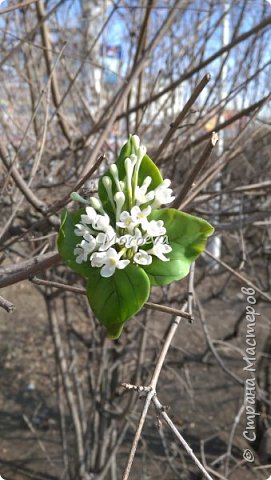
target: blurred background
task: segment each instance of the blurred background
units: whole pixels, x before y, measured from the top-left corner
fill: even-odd
[[[84,196],[96,195],[98,178],[117,157],[119,150],[129,134],[137,134],[164,176],[171,179],[179,208],[209,220],[217,229],[207,248],[209,253],[201,256],[189,278],[163,288],[153,287],[151,299],[155,303],[180,309],[192,291],[194,322],[182,320],[165,361],[158,385],[158,395],[175,424],[214,479],[247,480],[267,480],[271,474],[270,364],[271,344],[270,328],[271,172],[271,5],[269,0],[132,0],[29,0],[23,1],[3,0],[0,6],[0,279],[1,294],[0,313],[0,475],[7,480],[64,480],[118,479],[122,476],[143,404],[137,393],[124,391],[121,382],[148,385],[172,321],[168,313],[145,309],[127,323],[121,338],[114,342],[107,340],[104,331],[91,312],[84,295],[53,286],[51,282],[83,287],[83,280],[62,264],[55,253],[60,211],[69,204],[69,195],[83,178],[78,192]],[[163,423],[155,409],[151,407],[129,478],[200,480],[203,476]],[[244,372],[247,328],[246,315],[247,297],[240,289],[249,286],[254,290],[255,309],[258,313],[255,329],[256,349],[256,372]],[[255,418],[256,441],[248,442],[243,435],[246,423],[244,396],[245,382],[249,375],[256,379],[255,408],[260,415]],[[255,458],[251,463],[242,459],[245,448],[250,448]],[[220,138],[215,146],[212,142],[214,130]]]

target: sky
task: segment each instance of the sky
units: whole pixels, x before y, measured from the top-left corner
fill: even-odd
[[[125,17],[130,17],[132,11],[122,7],[115,13],[102,37],[101,42],[110,45],[122,45],[123,67],[120,73],[120,78],[125,77],[125,73],[129,59],[127,43],[123,39],[128,32]],[[259,9],[266,5],[266,15],[271,14],[271,0],[248,0],[248,6],[240,33],[248,30],[259,21]],[[78,18],[81,18],[80,13],[80,4],[79,0],[66,0],[61,8],[59,8],[56,15],[60,24],[68,22],[70,26],[78,27]],[[180,9],[180,13],[185,17],[189,28],[189,19],[199,14],[203,22],[207,16],[207,4],[206,0],[193,0],[190,7],[185,10]],[[167,9],[173,1],[157,0],[156,4],[156,8],[153,13],[153,33],[166,15]],[[222,46],[222,34],[221,29],[218,29],[205,46],[205,58]],[[176,62],[174,74],[176,78],[189,67],[188,61],[183,56],[180,62]],[[157,71],[163,70],[165,59],[157,57],[153,63],[152,68]],[[213,15],[211,24],[214,24],[221,13],[222,0],[217,0],[217,8]],[[208,71],[214,72],[221,66],[221,58],[208,67]],[[233,14],[230,19],[230,28],[229,39],[231,37],[235,22],[235,15]],[[263,64],[271,58],[271,51],[267,48],[266,53],[263,57]],[[235,59],[234,52],[229,59],[229,69],[234,65]],[[2,8],[7,7],[11,0],[0,0]],[[58,0],[49,0],[47,9],[48,11]],[[241,7],[241,2],[235,0],[235,7],[236,13]],[[186,37],[183,42],[180,35],[180,45],[184,45],[188,44]],[[68,59],[69,56],[69,42],[65,50],[65,54]],[[241,52],[245,47],[245,43],[240,45],[236,48]],[[110,13],[111,9],[108,7],[104,17],[105,19]],[[138,15],[139,9],[134,7],[133,14]],[[103,23],[103,18],[101,18],[100,26],[97,25],[98,32]],[[3,27],[3,20],[0,15],[0,28]],[[175,34],[178,35],[178,22],[175,27]],[[78,52],[78,61],[82,58],[81,52]],[[134,1],[131,4],[138,7],[138,2]],[[184,36],[189,37],[189,31],[187,31]],[[138,31],[139,25],[135,25],[135,30]],[[115,65],[112,65],[112,69],[115,70]],[[107,5],[112,3],[108,0]],[[142,15],[145,11],[146,10],[142,10]],[[106,66],[110,67],[109,62]],[[10,33],[17,34],[14,31]]]

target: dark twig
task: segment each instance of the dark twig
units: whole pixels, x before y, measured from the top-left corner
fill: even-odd
[[[159,165],[159,157],[164,149],[166,148],[170,141],[174,133],[182,122],[194,103],[198,97],[210,80],[211,78],[210,74],[206,74],[195,88],[190,98],[185,105],[183,109],[179,114],[174,122],[170,126],[170,128],[167,133],[159,147],[155,155],[157,165]]]
[[[16,5],[10,6],[4,9],[1,9],[0,11],[0,15],[6,14],[17,9],[21,9],[33,3],[35,3],[39,0],[26,0],[22,2],[21,2]]]
[[[84,288],[73,286],[68,285],[57,282],[49,281],[41,279],[35,277],[30,279],[32,282],[39,285],[49,286],[55,288],[59,288],[63,290],[81,294],[86,295],[86,291]],[[165,306],[150,302],[146,302],[143,307],[151,310],[155,310],[173,315],[180,315],[185,318],[189,319],[190,321],[193,320],[192,314],[184,311],[181,311],[172,307]]]
[[[205,253],[219,264],[228,270],[242,283],[250,286],[251,287],[264,298],[269,302],[271,302],[271,297],[260,289],[252,282],[244,276],[237,272],[227,264],[213,255],[207,250],[205,250]]]
[[[25,280],[38,273],[59,263],[61,259],[58,252],[51,252],[41,255],[37,256],[13,265],[1,268],[0,271],[0,288]]]
[[[210,139],[200,158],[194,167],[192,171],[189,176],[185,182],[181,191],[175,199],[172,205],[173,208],[181,208],[182,201],[184,200],[189,190],[192,186],[195,179],[202,169],[202,168],[210,156],[218,140],[218,136],[216,132],[212,132],[211,138]]]

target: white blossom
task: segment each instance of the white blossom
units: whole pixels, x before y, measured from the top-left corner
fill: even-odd
[[[109,248],[109,249],[97,258],[97,254],[93,254],[94,259],[94,263],[98,263],[103,265],[101,269],[101,276],[106,278],[110,277],[114,274],[116,269],[124,269],[130,262],[128,259],[124,260],[120,259],[122,254],[121,252],[117,252],[114,248]]]
[[[130,234],[126,234],[121,236],[117,239],[117,243],[122,246],[129,248],[134,237]]]
[[[93,230],[86,226],[86,225],[80,223],[75,225],[76,228],[75,228],[74,232],[76,236],[81,236],[87,241],[89,241],[92,236]]]
[[[169,179],[165,179],[154,191],[154,201],[152,205],[152,208],[158,208],[162,205],[168,204],[172,202],[175,198],[175,196],[172,196],[173,189],[169,188],[171,182]]]
[[[80,264],[87,261],[87,255],[85,251],[81,246],[80,243],[79,246],[78,244],[74,250],[74,254],[76,258],[76,263]]]
[[[135,225],[141,225],[144,230],[147,230],[148,223],[147,217],[150,215],[151,211],[151,206],[146,207],[144,210],[141,210],[138,205],[131,208],[131,217]]]
[[[81,203],[86,203],[85,211],[80,218],[80,222],[75,225],[74,234],[82,239],[73,250],[78,264],[89,261],[92,267],[100,269],[100,275],[105,278],[111,277],[117,269],[124,269],[131,263],[144,267],[151,264],[154,256],[163,262],[170,261],[165,255],[173,249],[161,239],[166,235],[166,229],[162,220],[149,220],[152,210],[170,202],[174,199],[170,185],[170,180],[165,180],[153,190],[149,190],[153,178],[148,176],[138,185],[140,166],[147,149],[141,144],[139,139],[135,134],[131,139],[131,151],[130,156],[124,159],[124,176],[120,181],[120,174],[117,164],[112,164],[109,170],[111,176],[104,176],[102,182],[111,205],[110,216],[105,212],[103,204],[100,199],[93,197],[85,201],[77,196]],[[141,246],[150,244],[149,250],[143,250]],[[114,183],[112,189],[112,178]]]
[[[161,242],[155,242],[152,249],[148,250],[148,254],[154,255],[162,261],[169,261],[169,258],[165,257],[164,253],[165,254],[166,254],[172,251],[172,248],[167,244],[165,244]]]
[[[112,176],[115,182],[116,187],[118,191],[122,191],[121,185],[120,184],[118,172],[118,168],[117,168],[116,164],[112,164],[109,169]]]
[[[157,237],[162,236],[166,234],[166,228],[164,227],[164,223],[162,220],[154,221],[156,220],[151,220],[147,225],[146,231],[149,236],[152,237]]]
[[[136,252],[137,248],[145,244],[146,243],[146,239],[142,234],[142,233],[139,228],[135,228],[133,234],[134,235],[128,234],[126,234],[118,238],[117,243],[126,247],[127,248],[133,248]]]
[[[111,227],[106,233],[104,232],[99,232],[96,238],[97,243],[98,247],[98,250],[101,252],[105,251],[113,245],[115,244],[116,239],[116,235],[114,229]]]
[[[113,197],[112,188],[112,181],[110,177],[106,176],[105,175],[102,179],[102,182],[105,188],[110,202],[114,210],[115,208]]]
[[[76,257],[76,262],[79,264],[83,263],[81,262],[86,262],[89,254],[93,252],[96,246],[96,240],[94,237],[90,237],[89,241],[84,240],[79,244],[78,244],[74,250],[74,254]]]
[[[152,259],[151,255],[150,255],[146,252],[148,251],[140,250],[134,255],[133,261],[141,265],[148,265],[152,263]]]
[[[118,226],[125,229],[133,229],[137,224],[134,220],[131,215],[128,211],[123,211],[120,215],[120,220],[115,224]]]
[[[89,201],[85,199],[79,194],[76,192],[72,192],[70,195],[71,200],[80,202],[81,203],[87,205],[89,204]],[[1,480],[1,476],[0,479]]]
[[[105,213],[102,205],[101,201],[95,197],[90,197],[89,202],[92,207],[96,210],[103,214]]]
[[[86,214],[82,214],[81,217],[81,222],[84,224],[90,224],[92,225],[93,221],[94,223],[97,217],[97,214],[93,207],[89,206],[87,207],[86,208]]]
[[[140,188],[137,184],[135,191],[135,198],[137,205],[141,205],[151,201],[154,199],[154,195],[155,195],[154,191],[151,191],[147,192],[147,190],[152,180],[150,176],[146,177],[143,183]]]
[[[113,228],[110,225],[110,219],[108,215],[106,214],[104,215],[98,215],[92,225],[96,230],[100,230],[104,232],[106,232],[110,230],[110,228]]]

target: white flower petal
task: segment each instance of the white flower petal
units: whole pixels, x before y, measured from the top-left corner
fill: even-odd
[[[170,259],[166,257],[165,257],[164,253],[168,253],[173,250],[172,249],[169,245],[161,243],[155,243],[152,249],[148,250],[148,253],[154,255],[162,261],[169,261]]]
[[[92,254],[91,259],[91,266],[94,267],[100,267],[105,264],[107,256],[106,257],[106,253],[102,252],[98,253],[99,252],[96,252]]]
[[[112,259],[116,261],[120,260],[119,259],[119,255],[117,251],[113,248],[109,248],[107,252],[106,253],[108,258]]]
[[[106,264],[107,265],[105,265],[101,268],[101,272],[100,273],[102,277],[107,278],[112,276],[115,272],[115,268],[112,266],[110,266]]]
[[[110,225],[110,220],[107,214],[103,215],[97,215],[97,216],[94,223],[93,222],[93,227],[98,230],[104,231],[105,232],[112,227]]]
[[[119,269],[123,269],[131,262],[128,260],[119,260],[118,265],[117,263],[117,268]]]
[[[92,224],[93,220],[90,219],[88,215],[82,214],[81,217],[81,222],[84,224]]]
[[[148,265],[152,263],[152,257],[147,252],[143,250],[139,250],[134,256],[133,260],[137,263],[141,265]]]
[[[152,237],[156,237],[165,235],[166,234],[166,230],[164,226],[163,227],[164,224],[162,220],[157,221],[153,220],[151,220],[146,226],[146,230],[148,235]]]
[[[75,228],[74,232],[76,236],[83,236],[84,232],[86,231],[86,227],[80,224],[76,224],[75,227]]]
[[[172,202],[175,198],[175,196],[172,196],[172,189],[169,188],[171,182],[169,179],[165,179],[154,191],[155,192],[155,196],[154,201],[152,205],[153,208],[157,208],[164,204],[167,204]]]
[[[136,224],[133,219],[129,212],[125,211],[123,211],[120,215],[120,221],[116,223],[116,225],[122,228],[126,228],[131,229],[135,227],[136,225]]]

